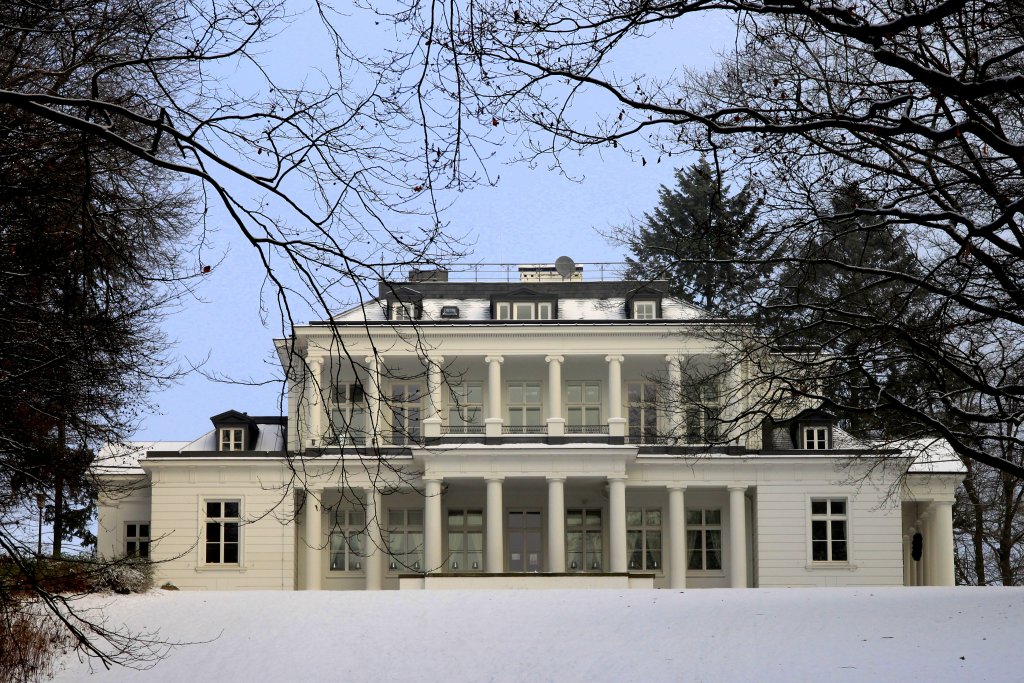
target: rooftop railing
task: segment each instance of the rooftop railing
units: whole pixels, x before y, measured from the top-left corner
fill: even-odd
[[[562,267],[560,271],[553,263],[461,263],[449,264],[445,267],[427,266],[420,268],[412,268],[408,273],[408,281],[413,282],[477,282],[481,283],[494,282],[585,282],[619,281],[624,279],[628,265],[623,262],[589,262],[573,264],[571,268]]]

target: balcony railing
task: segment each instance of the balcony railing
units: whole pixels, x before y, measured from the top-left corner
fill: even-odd
[[[542,425],[504,425],[502,429],[503,434],[547,434],[546,426]]]
[[[565,430],[566,434],[579,434],[583,435],[588,434],[608,434],[609,430],[608,425],[600,424],[596,425],[566,425]]]
[[[486,433],[483,425],[456,425],[452,426],[448,425],[442,425],[441,432],[444,435],[478,435]]]
[[[475,282],[479,283],[496,282],[536,282],[569,280],[578,281],[619,281],[623,279],[627,270],[627,264],[620,262],[582,262],[573,264],[572,275],[563,278],[556,270],[554,264],[472,263],[468,264],[462,263],[449,264],[440,270],[432,264],[414,268],[409,274],[409,281]]]

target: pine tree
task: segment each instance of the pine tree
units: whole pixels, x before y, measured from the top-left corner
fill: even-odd
[[[660,205],[645,216],[642,225],[626,240],[633,256],[627,258],[629,277],[642,280],[664,279],[669,281],[671,293],[701,306],[714,315],[737,314],[749,309],[748,297],[761,283],[766,273],[765,265],[752,263],[746,256],[756,252],[764,239],[757,222],[760,205],[748,183],[732,196],[723,178],[703,157],[698,163],[675,172],[676,188],[660,187]]]

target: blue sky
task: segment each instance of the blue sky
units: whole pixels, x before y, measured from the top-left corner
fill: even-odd
[[[573,180],[542,165],[532,168],[506,161],[515,154],[515,131],[507,131],[507,143],[487,167],[492,176],[501,176],[495,187],[481,186],[461,193],[445,216],[454,234],[465,235],[473,244],[470,256],[472,261],[517,263],[550,262],[564,254],[579,262],[622,261],[623,249],[609,244],[601,234],[626,224],[656,205],[659,185],[671,185],[673,168],[692,162],[694,158],[665,158],[655,164],[656,154],[649,154],[646,166],[613,148],[560,158]],[[141,440],[192,439],[210,428],[209,417],[232,408],[254,414],[278,414],[280,393],[280,369],[273,352],[272,339],[282,335],[279,317],[272,308],[265,325],[261,314],[262,264],[234,228],[221,218],[221,228],[211,236],[213,250],[225,256],[198,287],[198,298],[183,299],[178,310],[168,316],[163,326],[183,367],[201,363],[206,373],[235,379],[270,382],[262,386],[246,386],[210,380],[194,371],[173,386],[150,397],[157,411],[144,417],[134,438]],[[702,19],[684,28],[637,41],[615,66],[622,73],[648,73],[713,63],[712,47],[729,43],[733,35],[728,24]],[[316,66],[317,51],[288,47],[308,38],[308,17],[300,17],[269,45],[266,54],[278,76],[298,81]],[[303,309],[296,322],[305,322],[310,315]]]

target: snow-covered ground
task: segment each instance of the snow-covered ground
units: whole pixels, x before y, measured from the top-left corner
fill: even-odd
[[[162,592],[115,598],[88,598],[90,606],[102,603],[110,624],[125,623],[137,632],[158,632],[163,640],[193,642],[176,648],[148,671],[98,669],[72,655],[65,659],[57,681],[166,681],[175,683],[293,681],[434,681],[445,683],[468,681],[743,681],[835,681],[992,681],[1001,683],[1024,680],[1024,589],[861,588],[839,589],[636,591],[567,590],[497,591],[232,593]]]

